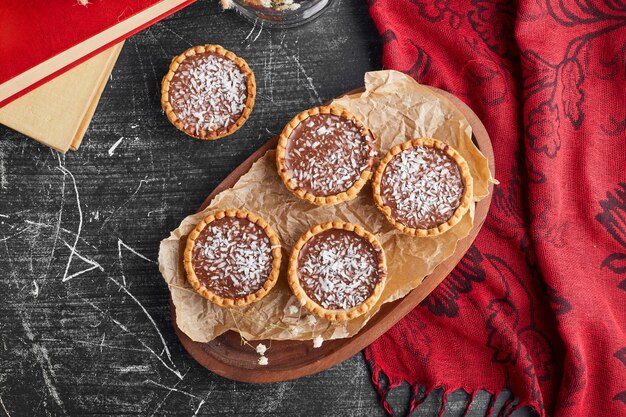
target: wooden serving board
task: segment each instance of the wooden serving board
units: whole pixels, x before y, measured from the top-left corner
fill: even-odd
[[[175,309],[171,303],[172,322],[177,335],[187,351],[196,361],[209,370],[229,379],[253,383],[268,383],[294,379],[319,372],[331,367],[349,358],[370,344],[389,329],[413,309],[442,282],[460,261],[475,239],[485,220],[490,206],[493,190],[493,184],[489,184],[489,195],[476,204],[474,224],[468,236],[459,241],[454,254],[438,265],[430,275],[425,278],[422,284],[401,299],[382,305],[379,311],[358,334],[350,338],[325,341],[321,347],[315,349],[311,340],[303,341],[271,341],[270,360],[268,365],[262,366],[258,365],[259,354],[249,346],[243,345],[239,334],[231,330],[208,343],[194,342],[176,326]],[[448,98],[467,118],[473,130],[473,139],[481,151],[487,158],[493,176],[495,172],[494,157],[491,141],[483,124],[471,109],[456,97],[440,89],[431,88],[436,92]],[[218,193],[233,186],[241,176],[248,172],[253,163],[263,156],[267,151],[276,147],[278,138],[275,137],[262,146],[230,174],[207,198],[200,209],[204,209]],[[270,347],[270,341],[254,341],[253,346],[261,342]],[[360,89],[346,94],[352,94],[364,90]]]

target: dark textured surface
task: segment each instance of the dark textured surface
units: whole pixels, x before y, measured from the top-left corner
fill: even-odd
[[[363,72],[380,67],[380,42],[363,2],[340,0],[320,19],[304,27],[283,32],[260,31],[230,12],[221,13],[216,2],[201,1],[128,40],[123,50],[80,150],[63,156],[0,126],[0,401],[0,415],[20,416],[43,415],[250,415],[383,416],[361,354],[319,375],[279,384],[251,385],[229,381],[213,374],[196,364],[182,349],[170,325],[167,289],[156,264],[159,241],[187,215],[195,211],[215,186],[246,157],[277,132],[295,113],[362,85]],[[235,135],[217,142],[191,140],[171,126],[160,110],[158,86],[171,58],[194,44],[218,43],[244,57],[257,74],[258,100],[250,121]],[[460,392],[450,397],[446,416],[459,415],[465,405],[466,396]],[[439,411],[440,396],[433,395],[416,415],[433,416]],[[489,395],[478,396],[470,415],[479,416],[486,410]],[[400,410],[407,394],[401,389],[392,394]]]

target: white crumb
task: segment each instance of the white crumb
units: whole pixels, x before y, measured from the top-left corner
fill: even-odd
[[[320,334],[313,339],[313,346],[314,348],[318,348],[322,346],[324,340],[322,336]]]
[[[259,344],[258,344],[256,348],[256,352],[260,354],[261,355],[265,355],[263,354],[267,351],[267,347],[263,344],[261,343]]]
[[[317,320],[314,316],[310,315],[308,315],[305,320],[305,323],[310,326],[314,326],[317,324]]]

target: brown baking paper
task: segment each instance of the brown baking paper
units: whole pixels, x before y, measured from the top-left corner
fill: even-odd
[[[275,151],[269,151],[230,189],[223,191],[214,198],[207,209],[187,217],[169,237],[161,242],[159,257],[160,270],[169,287],[176,310],[176,325],[194,341],[207,342],[228,330],[237,330],[248,340],[269,339],[312,339],[320,335],[326,340],[350,337],[356,334],[379,309],[381,304],[401,298],[417,286],[440,263],[453,254],[458,241],[468,235],[473,223],[474,205],[458,224],[440,236],[419,238],[404,235],[393,228],[375,206],[369,184],[354,200],[330,207],[317,207],[295,197],[285,187],[276,171]],[[313,316],[301,307],[289,289],[285,272],[291,248],[301,234],[314,225],[337,219],[358,224],[376,235],[384,248],[388,264],[388,281],[380,300],[368,314],[349,321],[335,323]],[[280,236],[283,250],[283,267],[277,285],[259,302],[244,307],[229,309],[216,306],[195,293],[186,281],[182,258],[187,235],[199,221],[214,210],[236,208],[250,211],[264,218]],[[381,155],[394,145],[416,137],[433,137],[452,145],[469,163],[474,181],[475,201],[486,197],[491,177],[486,159],[472,143],[469,122],[447,99],[420,85],[407,75],[394,71],[378,71],[365,74],[366,92],[335,99],[332,104],[346,108],[362,119],[379,141]]]

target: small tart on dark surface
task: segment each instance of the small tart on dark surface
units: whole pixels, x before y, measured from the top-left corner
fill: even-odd
[[[469,208],[473,198],[473,182],[467,162],[456,150],[441,141],[430,138],[417,138],[393,147],[381,160],[373,179],[372,187],[376,204],[393,226],[405,234],[422,237],[439,235],[458,223]]]
[[[232,134],[242,126],[248,118],[254,105],[256,93],[255,75],[245,61],[218,45],[205,45],[192,47],[173,59],[168,72],[163,79],[161,93],[161,104],[168,118],[178,129],[195,138],[207,140],[217,139]]]
[[[265,221],[253,214],[239,210],[223,210],[208,216],[198,223],[189,235],[184,253],[184,264],[188,281],[199,294],[213,303],[226,307],[241,306],[257,301],[264,297],[277,282],[281,260],[281,246],[277,235]]]
[[[371,177],[376,154],[376,141],[367,127],[353,114],[340,108],[332,107],[317,107],[298,114],[285,127],[280,135],[277,147],[277,165],[278,173],[289,190],[297,196],[316,205],[332,205],[353,199]]]
[[[374,235],[353,224],[337,221],[317,225],[302,235],[293,248],[289,263],[288,278],[291,289],[301,305],[318,316],[333,321],[339,321],[352,319],[367,313],[379,299],[386,283],[387,271],[385,255],[382,247]]]

